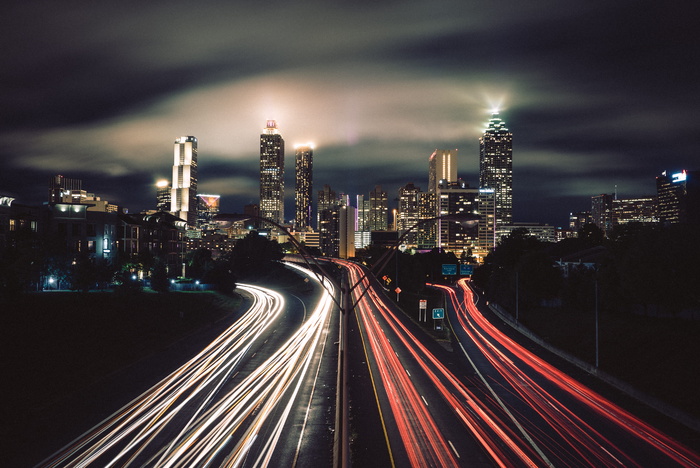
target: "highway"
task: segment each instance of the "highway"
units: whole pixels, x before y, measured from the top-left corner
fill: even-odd
[[[415,324],[386,299],[377,280],[363,277],[365,269],[351,262],[337,261],[349,271],[350,284],[361,284],[353,292],[354,310],[384,440],[373,449],[385,451],[386,466],[581,466],[585,467],[622,466],[700,466],[698,455],[573,379],[503,335],[484,318],[474,303],[474,296],[464,280],[455,288],[434,285],[443,290],[447,298],[448,318],[457,339],[453,353],[432,345]]]
[[[477,306],[478,299],[469,287],[468,279],[461,279],[454,288],[434,285],[444,291],[447,298],[449,319],[461,351],[476,372],[483,385],[480,400],[490,401],[501,408],[501,421],[515,428],[521,439],[538,457],[537,465],[606,467],[621,466],[679,466],[700,467],[700,456],[566,374],[504,335],[486,319]]]
[[[289,319],[288,309],[292,309],[283,295],[262,287],[240,284],[237,289],[253,298],[251,307],[208,346],[170,375],[41,463],[45,467],[109,466],[147,466],[170,467],[210,466],[326,466],[331,459],[333,419],[327,416],[335,391],[329,392],[327,382],[334,382],[334,377],[327,376],[337,365],[324,357],[338,338],[329,334],[334,303],[332,299],[333,287],[328,281],[323,288],[316,276],[303,269],[299,269],[314,285],[316,299],[308,310],[300,299],[293,309],[304,311]]]

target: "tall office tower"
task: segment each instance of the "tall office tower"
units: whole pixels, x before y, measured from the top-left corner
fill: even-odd
[[[323,189],[318,191],[317,208],[317,226],[320,231],[321,224],[321,211],[328,209],[332,206],[337,203],[337,197],[335,192],[331,188],[328,184],[324,184]]]
[[[479,188],[478,209],[479,216],[478,233],[478,245],[481,255],[485,256],[496,247],[496,225],[495,202],[495,194],[494,189],[488,188]]]
[[[439,216],[453,215],[461,213],[467,213],[476,214],[478,210],[479,190],[468,186],[465,182],[461,181],[439,184],[437,192],[438,212]],[[478,239],[478,231],[474,228],[469,228],[453,222],[439,220],[437,229],[438,233],[438,247],[450,251],[456,252],[458,256],[460,252],[476,248]]]
[[[660,222],[665,224],[680,223],[687,223],[700,224],[700,171],[690,171],[685,170],[669,175],[664,171],[661,176],[656,177],[658,205],[658,217]]]
[[[512,210],[513,206],[513,182],[512,159],[512,133],[505,127],[505,123],[498,116],[498,112],[494,112],[489,121],[489,125],[480,139],[480,171],[479,188],[494,188],[496,219],[497,226],[504,224],[511,224],[513,220]]]
[[[423,250],[429,250],[437,247],[437,221],[425,221],[417,229],[417,248]],[[421,221],[437,217],[437,192],[419,192],[419,217]]]
[[[365,195],[356,195],[356,212],[355,235],[355,249],[361,249],[367,247],[371,242],[371,232],[368,228],[369,222],[369,200],[365,200]]]
[[[368,231],[384,231],[388,230],[388,203],[387,192],[383,191],[380,186],[375,186],[374,190],[370,192],[369,200],[368,227]]]
[[[340,258],[347,259],[355,256],[355,230],[356,208],[347,204],[340,204],[339,211],[338,249],[338,257]]]
[[[159,180],[156,184],[156,196],[157,202],[156,207],[156,211],[169,212],[171,208],[171,188],[169,180]]]
[[[295,176],[296,180],[295,189],[295,205],[296,209],[295,216],[295,229],[301,231],[312,227],[312,193],[313,185],[312,180],[313,170],[313,145],[310,143],[305,145],[299,145],[295,146]]]
[[[605,233],[609,233],[612,228],[613,222],[612,208],[613,196],[608,194],[602,194],[600,195],[591,197],[591,214],[592,222]]]
[[[197,228],[204,230],[214,230],[217,228],[213,222],[214,216],[219,213],[220,201],[220,195],[204,194],[197,195],[198,201],[198,205]]]
[[[418,233],[416,224],[420,221],[419,201],[421,190],[412,183],[410,183],[399,189],[397,230],[400,238],[406,232],[410,230],[403,242],[410,247],[417,247],[417,243]]]
[[[80,192],[82,189],[82,179],[75,179],[67,178],[61,175],[55,175],[49,179],[48,194],[48,200],[49,204],[64,203],[64,195],[69,194],[72,192]]]
[[[448,183],[457,181],[457,149],[449,150],[444,150],[436,149],[429,158],[429,181],[428,192],[436,192],[441,180]]]
[[[171,195],[171,206],[170,210],[173,215],[186,221],[189,227],[195,227],[197,218],[197,139],[193,136],[183,136],[175,140],[174,145],[174,162],[172,174]]]
[[[284,224],[284,141],[279,133],[275,120],[268,120],[265,128],[260,136],[260,209],[261,217],[269,219],[279,224]]]

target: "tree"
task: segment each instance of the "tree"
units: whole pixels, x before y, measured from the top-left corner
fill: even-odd
[[[259,235],[256,231],[251,231],[247,236],[237,241],[230,255],[230,259],[235,272],[243,276],[253,273],[262,272],[271,267],[273,262],[281,260],[284,256],[278,242],[271,240]]]
[[[152,289],[158,292],[165,292],[169,291],[170,283],[168,278],[167,273],[166,263],[164,259],[160,258],[156,258],[153,266],[151,270],[151,289]]]

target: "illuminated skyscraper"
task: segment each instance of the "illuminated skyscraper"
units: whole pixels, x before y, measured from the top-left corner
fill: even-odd
[[[305,145],[297,145],[295,148],[295,177],[296,181],[295,192],[295,205],[296,209],[295,216],[295,228],[298,230],[303,230],[312,226],[312,195],[313,185],[312,181],[313,173],[313,145],[309,143]]]
[[[265,128],[260,136],[260,216],[282,224],[284,223],[284,141],[279,133],[275,120],[268,120]]]
[[[512,158],[512,133],[505,127],[505,123],[498,116],[498,112],[494,112],[484,133],[480,139],[480,173],[479,188],[493,188],[494,193],[496,225],[509,224],[513,222],[512,210],[513,206],[513,181]]]
[[[376,186],[374,190],[370,192],[368,222],[368,231],[384,231],[388,230],[388,201],[387,192],[382,190],[380,186]]]
[[[170,211],[171,207],[171,188],[169,180],[159,180],[156,184],[156,193],[157,201],[156,210],[159,211],[166,212]]]
[[[419,203],[421,190],[412,183],[410,183],[399,189],[398,214],[397,230],[399,231],[399,237],[407,231],[413,228],[419,222],[420,218]],[[404,243],[411,247],[416,247],[418,234],[417,229],[413,229],[405,238]]]
[[[171,194],[171,206],[170,210],[172,214],[186,221],[188,226],[193,227],[196,225],[197,217],[197,139],[193,136],[183,136],[175,140],[174,145],[174,162],[172,175]]]
[[[457,149],[449,150],[444,150],[436,149],[429,158],[429,179],[428,192],[436,192],[441,181],[448,183],[457,181]]]
[[[658,218],[661,223],[666,224],[685,223],[700,224],[700,171],[691,171],[683,170],[679,172],[670,174],[666,171],[656,178],[658,205]]]

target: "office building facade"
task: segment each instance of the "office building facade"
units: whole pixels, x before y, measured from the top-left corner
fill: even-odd
[[[496,112],[492,116],[486,129],[480,139],[480,170],[479,187],[493,189],[494,193],[496,220],[497,225],[513,223],[513,180],[512,157],[512,134],[506,127],[504,122]]]
[[[172,173],[171,192],[171,205],[170,212],[175,216],[185,221],[189,227],[194,228],[197,220],[197,148],[198,144],[197,139],[193,136],[183,136],[175,140],[174,145],[174,161]]]
[[[268,120],[265,128],[260,136],[260,216],[280,224],[284,224],[284,140],[280,134],[275,120]]]
[[[428,192],[436,192],[441,181],[447,183],[458,181],[457,168],[457,159],[458,149],[447,150],[437,149],[429,156],[429,173]]]
[[[312,228],[313,176],[313,144],[307,144],[305,145],[296,145],[295,150],[295,229],[299,231]]]

